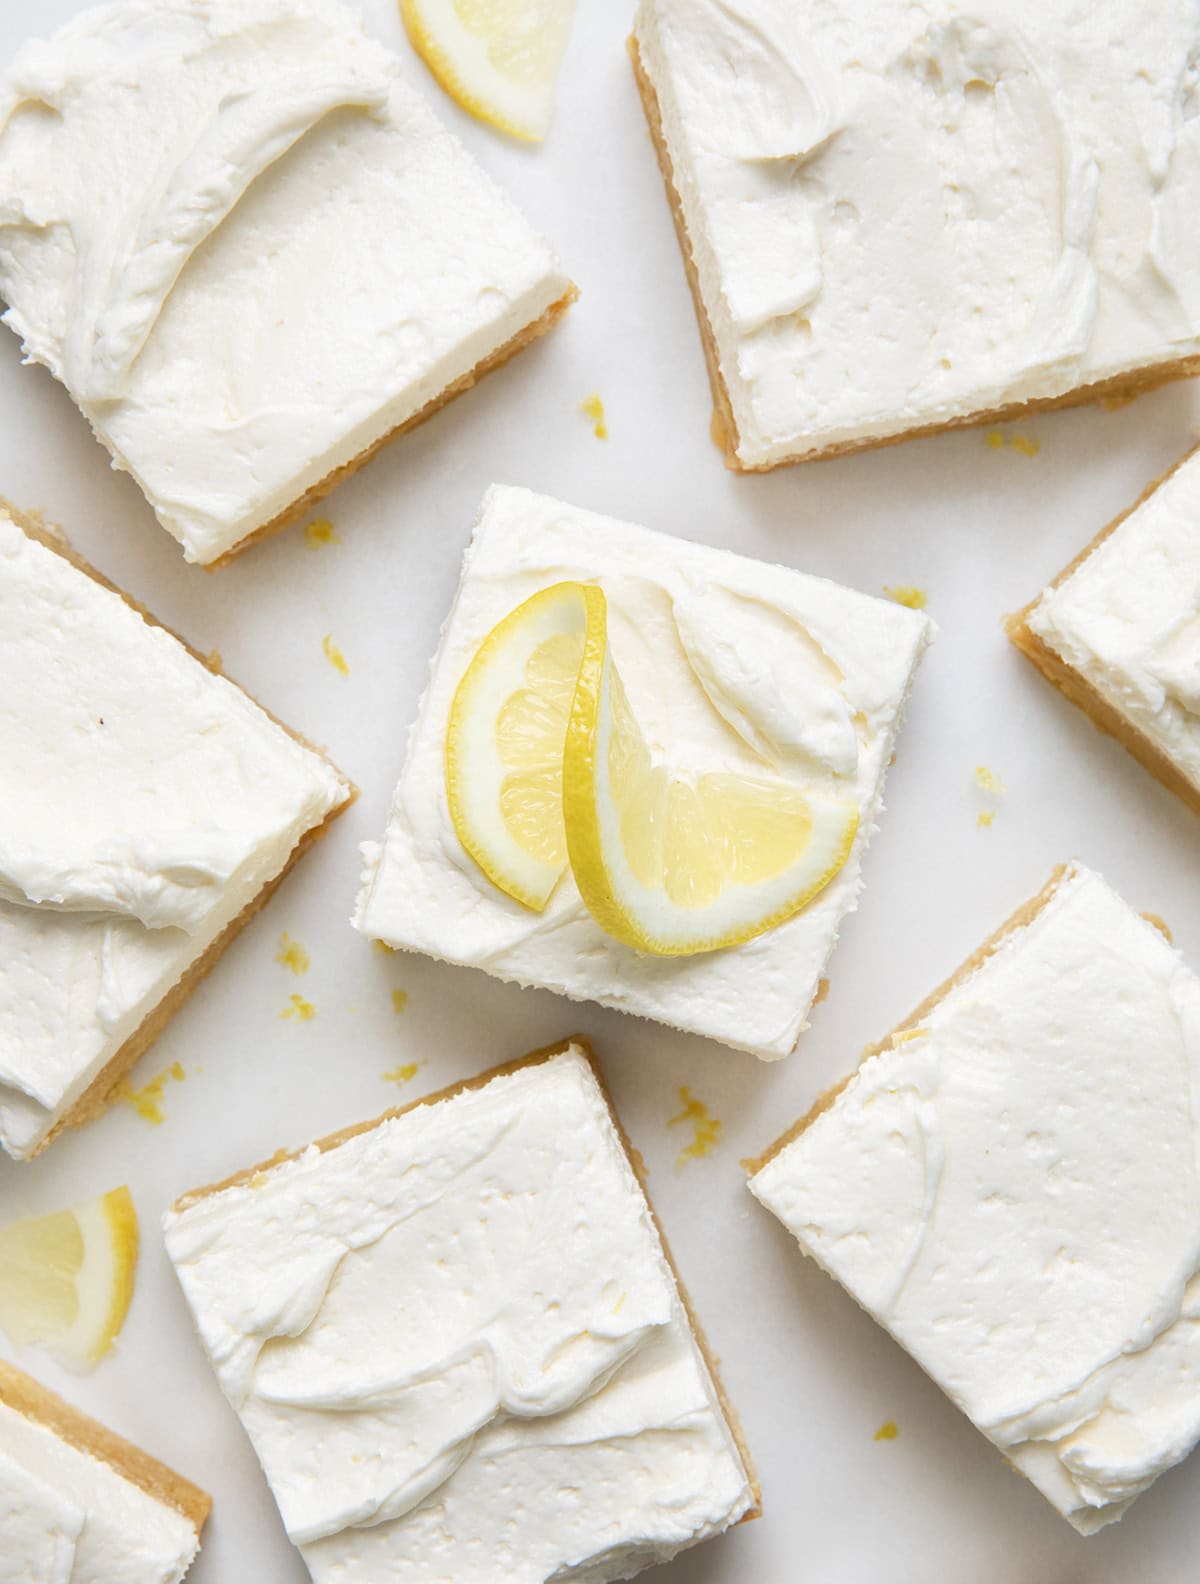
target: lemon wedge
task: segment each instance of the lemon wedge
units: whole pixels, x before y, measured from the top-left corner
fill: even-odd
[[[568,856],[562,810],[563,747],[588,631],[604,624],[604,597],[598,588],[568,581],[538,592],[501,621],[487,636],[461,680],[452,703],[445,750],[446,787],[452,822],[463,846],[496,887],[535,911],[542,911],[567,866]]]
[[[71,1368],[85,1370],[94,1366],[111,1348],[123,1324],[132,1297],[139,1242],[137,1217],[129,1190],[124,1186],[89,1202],[41,1217],[0,1225],[0,1327],[16,1345],[40,1344]]]
[[[399,0],[402,19],[412,43],[444,90],[472,115],[524,141],[541,142],[548,130],[553,110],[555,81],[573,21],[574,0]]]
[[[588,625],[564,748],[562,796],[569,861],[584,904],[609,935],[648,954],[683,955],[739,945],[777,926],[806,906],[838,874],[850,852],[858,823],[856,807],[844,799],[774,779],[715,771],[687,777],[654,760],[637,724],[609,651],[603,620]]]

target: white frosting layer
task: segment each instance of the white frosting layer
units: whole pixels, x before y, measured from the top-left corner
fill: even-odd
[[[50,1429],[0,1402],[0,1584],[179,1584],[199,1549],[199,1537],[191,1522],[180,1512],[150,1496],[108,1464],[68,1444]]]
[[[1191,240],[1191,218],[1200,208],[1200,14],[1192,0],[976,0],[813,0],[799,11],[791,0],[641,0],[635,35],[660,103],[665,137],[746,465],[770,464],[848,442],[877,439],[1038,398],[1200,352],[1200,263]]]
[[[410,744],[382,847],[365,847],[366,871],[354,923],[365,934],[399,946],[673,1024],[771,1059],[793,1050],[845,915],[857,904],[863,850],[872,832],[905,698],[933,626],[925,616],[809,576],[608,519],[515,488],[489,490]],[[686,769],[782,776],[804,786],[833,790],[859,805],[860,827],[854,848],[842,871],[808,908],[778,928],[734,950],[675,958],[644,956],[608,937],[588,913],[568,872],[540,916],[498,891],[460,846],[449,814],[444,783],[444,740],[453,694],[476,649],[494,625],[534,592],[565,578],[599,582],[608,602],[610,642],[625,690],[651,751]]]
[[[1076,1528],[1088,1533],[1120,1517],[1134,1498],[1193,1448],[1200,1433],[1200,983],[1161,935],[1093,873],[1074,865],[1038,914],[938,1003],[919,1027],[864,1063],[835,1101],[751,1180],[751,1190],[890,1333]]]
[[[321,757],[294,740],[236,687],[211,673],[167,632],[151,625],[121,599],[0,515],[0,1143],[14,1155],[26,1156],[216,936],[284,865],[300,838],[348,798],[350,789]]]
[[[1047,590],[1028,617],[1028,626],[1168,758],[1200,790],[1200,456],[1188,459],[1087,556],[1063,583]]]
[[[0,85],[0,290],[29,359],[45,364],[68,388],[120,466],[130,471],[190,561],[211,562],[406,419],[543,313],[569,287],[550,251],[416,94],[402,83],[393,55],[365,37],[356,13],[334,0],[123,0],[83,13],[48,41],[26,45]]]
[[[750,1508],[753,1495],[645,1202],[588,1062],[574,1050],[381,1123],[322,1155],[314,1146],[296,1159],[166,1216],[166,1243],[218,1377],[256,1446],[287,1527],[317,1581],[359,1584],[389,1578],[481,1584],[621,1579],[727,1527]]]

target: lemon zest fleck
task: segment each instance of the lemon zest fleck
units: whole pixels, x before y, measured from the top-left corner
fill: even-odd
[[[275,961],[289,970],[296,976],[300,976],[307,972],[310,966],[310,957],[304,946],[285,931],[280,935],[280,948],[275,957]]]
[[[926,609],[928,602],[928,595],[924,590],[914,585],[897,585],[895,586],[884,586],[883,592],[891,600],[907,608],[918,611]]]
[[[677,1115],[668,1120],[668,1127],[689,1122],[693,1128],[693,1140],[682,1149],[676,1160],[677,1169],[683,1166],[688,1160],[704,1158],[718,1143],[722,1124],[719,1119],[713,1118],[704,1103],[693,1096],[685,1085],[679,1092],[683,1110]]]
[[[1006,447],[1026,457],[1034,457],[1040,453],[1040,443],[1035,437],[1019,434],[1007,436],[999,429],[988,430],[985,437],[986,443],[991,450],[1000,451]]]
[[[316,1015],[316,1007],[296,992],[289,997],[289,1005],[279,1013],[280,1018],[289,1020],[294,1019],[301,1022],[311,1021]]]
[[[349,676],[350,668],[340,648],[333,642],[330,634],[326,634],[322,640],[322,651],[329,662],[338,673],[343,676]]]
[[[378,939],[372,940],[372,950],[377,953],[384,954],[392,954],[394,949],[386,943]]]
[[[391,997],[393,1009],[396,1014],[400,1014],[404,1012],[408,999],[408,995],[407,991],[400,989],[393,989],[391,993]]]
[[[420,1067],[420,1063],[409,1063],[399,1065],[393,1069],[385,1072],[381,1075],[385,1081],[394,1082],[400,1085],[406,1084],[415,1077]]]
[[[895,1422],[889,1419],[883,1423],[875,1433],[874,1441],[887,1441],[896,1439],[899,1434],[899,1429]]]
[[[977,815],[977,827],[986,828],[990,828],[994,822],[995,810],[981,810]]]
[[[987,767],[980,765],[974,770],[974,780],[980,790],[994,796],[1002,796],[1006,790],[1002,779],[993,771]]]
[[[327,518],[316,518],[307,524],[304,530],[304,540],[307,549],[315,549],[327,544],[338,544],[342,542],[331,521]]]
[[[580,405],[580,411],[591,420],[595,437],[601,440],[607,439],[609,434],[606,419],[604,404],[598,393],[591,393]]]
[[[165,1115],[161,1107],[168,1079],[178,1082],[184,1082],[187,1075],[181,1064],[177,1060],[140,1088],[134,1088],[127,1079],[122,1079],[113,1090],[113,1098],[132,1106],[143,1119],[155,1126],[161,1125],[165,1120]]]

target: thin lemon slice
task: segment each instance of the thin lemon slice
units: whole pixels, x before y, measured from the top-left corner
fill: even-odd
[[[570,864],[585,905],[609,935],[642,951],[659,955],[682,955],[738,945],[780,924],[806,906],[838,873],[850,853],[858,823],[856,807],[843,799],[773,779],[713,772],[687,778],[652,760],[611,659],[603,621],[589,624],[564,746],[563,807]]]
[[[0,1327],[16,1345],[40,1344],[71,1368],[84,1370],[93,1367],[110,1349],[123,1324],[132,1297],[139,1242],[137,1217],[129,1190],[123,1186],[96,1199],[53,1214],[0,1226]]]
[[[537,593],[502,620],[485,638],[458,686],[451,708],[445,751],[445,779],[451,817],[461,844],[496,886],[535,911],[542,911],[566,867],[568,857],[562,812],[563,745],[587,633],[604,622],[604,597],[598,588],[566,581]]]
[[[545,137],[553,112],[555,82],[573,20],[574,0],[400,0],[401,16],[412,43],[442,87],[468,112],[518,138],[536,143]]]

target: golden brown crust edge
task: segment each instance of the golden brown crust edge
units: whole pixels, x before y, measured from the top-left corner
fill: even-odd
[[[496,1078],[547,1062],[576,1048],[588,1062],[606,1103],[610,1119],[633,1170],[671,1272],[696,1343],[702,1355],[754,1496],[754,1505],[737,1522],[747,1522],[761,1515],[761,1489],[739,1419],[725,1390],[716,1361],[683,1282],[647,1188],[647,1171],[642,1157],[631,1142],[616,1111],[602,1071],[589,1041],[578,1035],[491,1068],[471,1078],[461,1080],[359,1124],[351,1125],[301,1148],[280,1151],[268,1159],[216,1183],[187,1192],[174,1202],[172,1210],[178,1213],[215,1194],[249,1183],[255,1176],[303,1155],[309,1147],[324,1153],[395,1118],[481,1088]]]
[[[728,390],[722,373],[714,335],[700,288],[698,271],[669,152],[666,144],[657,92],[645,69],[636,35],[630,35],[627,45],[677,236],[699,330],[714,404],[712,435],[722,452],[727,466],[734,471],[746,471],[736,454],[740,439]]]
[[[714,439],[718,425],[723,432],[718,442],[730,469],[744,473],[765,473],[783,467],[835,459],[864,451],[879,449],[964,428],[1020,421],[1041,413],[1108,401],[1120,406],[1164,384],[1200,375],[1200,354],[1172,360],[1077,387],[1062,394],[1015,402],[915,427],[896,434],[878,437],[868,436],[837,442],[817,450],[803,451],[761,463],[747,463],[736,455],[740,440],[727,387],[721,369],[713,330],[700,291],[698,274],[671,161],[665,142],[657,93],[646,71],[635,35],[629,38],[628,47],[680,244],[704,348],[714,400]]]
[[[565,293],[536,319],[440,392],[414,414],[375,440],[356,456],[327,474],[268,522],[253,531],[214,561],[203,564],[205,570],[214,571],[227,565],[250,547],[288,527],[371,459],[390,442],[425,422],[454,399],[468,390],[487,374],[500,366],[550,330],[578,297],[578,288],[572,283]]]
[[[1005,629],[1011,643],[1042,672],[1045,677],[1100,730],[1115,739],[1164,786],[1182,800],[1194,812],[1200,815],[1200,791],[1175,765],[1130,719],[1106,700],[1093,685],[1042,640],[1029,625],[1029,617],[1046,593],[1064,584],[1118,528],[1137,512],[1181,468],[1200,453],[1199,444],[1152,482],[1129,508],[1110,521],[1032,601],[1005,620]]]
[[[828,1110],[853,1079],[863,1063],[886,1050],[926,1019],[939,1003],[969,978],[1017,932],[1028,926],[1047,905],[1070,872],[1070,864],[1056,867],[1048,881],[1036,895],[1019,906],[966,960],[883,1039],[863,1051],[855,1068],[844,1078],[824,1092],[807,1112],[760,1155],[744,1159],[741,1164],[751,1177],[757,1173],[805,1131],[816,1118]]]
[[[106,1108],[115,1086],[143,1055],[248,922],[261,910],[299,859],[359,795],[356,788],[337,768],[323,749],[311,743],[259,703],[245,689],[240,689],[270,720],[307,751],[319,756],[347,787],[347,796],[317,825],[302,835],[283,866],[191,965],[98,1074],[77,1101],[58,1121],[29,1157],[34,1158],[52,1143],[64,1129],[82,1126],[98,1117]],[[98,571],[70,545],[64,534],[0,498],[0,507],[27,536],[54,553],[105,589],[115,594],[150,625],[168,633],[196,661],[215,674],[223,674],[216,656],[203,656],[129,594]]]
[[[0,1401],[26,1418],[44,1426],[73,1448],[101,1461],[153,1499],[179,1512],[194,1526],[198,1540],[213,1505],[209,1494],[77,1409],[15,1367],[0,1361]]]

